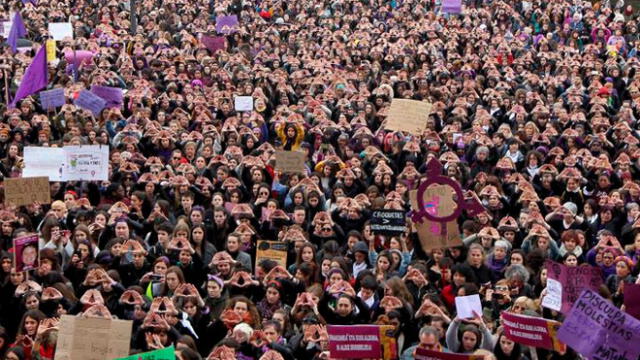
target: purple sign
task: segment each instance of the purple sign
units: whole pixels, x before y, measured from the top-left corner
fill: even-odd
[[[87,90],[82,90],[79,94],[74,103],[77,106],[87,110],[91,111],[94,116],[98,117],[103,109],[105,109],[106,101],[91,92]]]
[[[589,359],[606,360],[637,360],[640,355],[640,321],[616,308],[614,304],[600,296],[595,291],[585,290],[580,295],[558,332],[558,339]]]
[[[105,107],[110,108],[120,108],[123,103],[123,93],[121,88],[113,87],[101,86],[93,85],[91,88],[91,92],[106,101]]]
[[[238,23],[238,19],[236,15],[231,15],[229,16],[218,16],[216,19],[216,32],[227,35],[237,31]]]
[[[547,261],[546,266],[548,277],[561,283],[562,285],[562,300],[561,313],[567,314],[576,300],[584,290],[588,289],[597,291],[603,283],[600,269],[592,266],[584,265],[576,267],[569,267],[559,263],[551,261]]]
[[[381,358],[381,353],[380,330],[378,326],[370,325],[353,325],[349,326],[331,325],[327,325],[327,331],[329,338],[329,349],[331,358],[342,359],[357,359],[372,358],[376,359]]]
[[[225,44],[225,38],[224,36],[214,37],[203,35],[200,40],[205,46],[210,51],[215,54],[217,52],[216,51],[225,49],[226,45]]]
[[[625,312],[636,318],[640,320],[640,284],[624,284],[624,298]]]
[[[47,91],[43,91],[39,92],[41,105],[43,109],[51,109],[63,106],[66,102],[65,94],[63,88],[57,88],[52,90]]]
[[[461,9],[462,5],[462,1],[460,0],[443,0],[442,7],[442,12],[444,13],[455,14],[459,14],[463,11]]]

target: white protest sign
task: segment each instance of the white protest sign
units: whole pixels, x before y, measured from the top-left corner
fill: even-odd
[[[64,180],[82,180],[93,181],[97,180],[104,181],[108,180],[109,150],[107,146],[95,145],[89,146],[68,146],[63,148],[65,153],[65,165],[62,176]]]
[[[459,296],[455,298],[456,309],[458,318],[462,319],[475,318],[477,314],[482,315],[482,307],[479,295],[475,294],[476,295],[463,296]]]
[[[253,109],[253,100],[252,96],[236,96],[234,100],[235,110],[238,111],[252,111]]]
[[[68,22],[63,23],[48,23],[48,30],[53,39],[57,41],[61,41],[67,37],[74,38],[72,24]]]
[[[61,181],[65,159],[65,154],[63,148],[37,147],[24,147],[24,166],[22,177],[37,177],[48,176],[50,181]]]
[[[547,278],[546,294],[543,299],[541,304],[545,307],[556,311],[560,311],[562,306],[562,284],[558,281],[554,279]]]
[[[6,21],[2,22],[3,27],[2,31],[2,35],[6,40],[9,36],[12,25],[12,21]]]

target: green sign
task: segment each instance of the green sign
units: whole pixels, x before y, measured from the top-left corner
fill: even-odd
[[[142,353],[133,355],[126,357],[115,359],[116,360],[176,360],[175,354],[175,350],[173,346],[170,347],[149,352]]]

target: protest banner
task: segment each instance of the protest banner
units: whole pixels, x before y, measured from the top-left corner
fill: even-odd
[[[234,99],[234,105],[235,111],[252,111],[253,109],[253,97],[251,96],[236,96]]]
[[[65,105],[66,101],[64,90],[63,88],[58,88],[46,91],[41,91],[39,94],[42,108],[49,110]]]
[[[77,97],[74,102],[75,105],[82,108],[90,111],[96,117],[98,117],[106,105],[106,101],[98,96],[87,90],[82,90]]]
[[[71,180],[102,181],[108,180],[109,156],[109,150],[108,146],[96,145],[81,146],[67,146],[63,147],[65,158],[64,167],[62,176],[63,180],[67,181]]]
[[[216,32],[227,35],[232,33],[238,30],[238,19],[237,15],[230,15],[226,16],[216,16]]]
[[[461,319],[467,319],[474,318],[482,314],[482,307],[480,297],[477,293],[473,295],[463,296],[459,296],[455,297],[455,303],[456,307],[457,317]]]
[[[561,291],[562,305],[560,311],[564,314],[568,313],[572,306],[583,290],[588,289],[597,291],[602,284],[601,270],[597,267],[587,265],[583,265],[576,267],[568,267],[562,264],[548,260],[545,265],[546,266],[548,278],[558,281],[562,286]],[[553,293],[552,296],[558,296]]]
[[[565,345],[558,341],[557,336],[557,332],[562,323],[542,318],[515,314],[503,311],[501,317],[505,336],[514,342],[529,346],[543,348],[551,350],[562,351],[566,349]]]
[[[281,151],[277,150],[275,155],[276,161],[275,169],[280,171],[284,173],[304,173],[305,171],[304,161],[305,157],[304,153],[296,151]]]
[[[624,284],[624,288],[623,292],[624,300],[625,312],[634,317],[635,318],[640,320],[640,284]]]
[[[484,357],[481,355],[476,355],[453,353],[449,353],[430,350],[425,349],[417,346],[414,358],[416,360],[482,360]]]
[[[328,325],[327,330],[329,338],[329,349],[331,358],[343,359],[381,358],[382,351],[381,346],[379,326],[373,325]]]
[[[59,41],[63,40],[68,37],[72,39],[74,38],[73,28],[71,22],[61,22],[57,23],[53,22],[48,23],[48,28],[49,34],[55,41]]]
[[[46,54],[47,62],[51,62],[55,60],[56,58],[56,42],[57,41],[49,39],[51,40],[47,40],[45,44],[46,48]]]
[[[221,50],[225,49],[226,45],[225,41],[226,41],[225,37],[223,36],[212,36],[202,35],[201,40],[200,38],[201,43],[205,45],[206,48],[214,54],[219,50]]]
[[[442,11],[443,13],[452,14],[460,14],[462,11],[462,0],[443,0],[442,5]]]
[[[371,213],[371,231],[378,234],[389,235],[393,235],[402,233],[406,230],[405,211],[395,210],[378,210]]]
[[[37,234],[33,234],[13,239],[14,259],[14,268],[16,272],[29,271],[39,267],[39,238]]]
[[[122,89],[117,87],[112,87],[92,85],[90,92],[96,95],[101,98],[106,102],[105,105],[106,108],[120,108],[123,104],[123,93]]]
[[[125,357],[118,358],[114,360],[176,360],[175,353],[175,349],[173,345],[166,348],[148,352],[142,353],[137,354]]]
[[[275,261],[277,264],[286,268],[287,264],[288,245],[284,242],[272,241],[264,240],[260,240],[257,242],[256,255],[256,266],[254,267],[257,270],[258,265],[261,261],[266,259]]]
[[[5,204],[10,204],[16,206],[30,205],[37,201],[41,204],[51,204],[51,198],[49,182],[49,177],[25,177],[21,178],[6,178],[4,181],[4,186]]]
[[[65,160],[65,156],[63,148],[38,147],[32,146],[24,147],[24,162],[23,177],[39,177],[48,176],[50,181],[62,181],[62,174]]]
[[[574,303],[557,334],[558,339],[589,359],[604,360],[637,360],[640,355],[640,321],[618,309],[615,305],[592,290],[585,289]]]
[[[428,116],[431,113],[432,105],[429,103],[421,101],[405,99],[393,99],[389,110],[385,127],[387,130],[400,131],[405,131],[417,135],[421,135],[426,128]]]
[[[55,355],[55,360],[111,360],[115,358],[125,357],[129,355],[129,348],[132,332],[132,321],[128,320],[120,320],[100,318],[87,318],[78,316],[62,315],[59,327],[58,338]]]

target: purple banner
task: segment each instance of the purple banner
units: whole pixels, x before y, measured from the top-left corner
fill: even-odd
[[[380,331],[378,326],[370,325],[353,325],[349,326],[327,325],[327,331],[329,338],[329,349],[331,358],[342,359],[346,359],[381,358],[381,352]]]
[[[123,92],[121,88],[113,87],[101,86],[93,85],[91,88],[91,92],[106,101],[105,107],[110,108],[120,108],[123,103]]]
[[[41,105],[43,109],[53,109],[65,105],[66,101],[64,90],[63,88],[58,88],[51,90],[47,91],[43,91],[39,92]]]
[[[462,0],[443,0],[442,5],[442,11],[443,13],[456,14],[460,14],[462,11]]]
[[[225,37],[223,36],[213,37],[205,35],[203,35],[200,40],[205,46],[205,47],[213,53],[218,52],[216,51],[221,50],[225,49]]]
[[[576,301],[558,332],[558,339],[589,359],[602,360],[637,360],[640,355],[640,321],[616,308],[611,302],[603,298],[593,291],[585,289]]]
[[[562,302],[561,313],[565,314],[568,313],[572,306],[583,290],[589,289],[597,291],[603,283],[600,269],[596,267],[585,265],[574,267],[569,267],[559,263],[547,260],[546,265],[548,277],[562,283]]]
[[[624,283],[624,298],[625,312],[636,318],[640,320],[640,284],[628,284]]]
[[[238,19],[236,15],[232,15],[228,16],[218,16],[216,19],[216,32],[227,35],[233,33],[237,31],[238,25]]]
[[[87,90],[82,90],[79,94],[74,103],[77,106],[87,110],[91,111],[94,116],[98,117],[103,109],[105,109],[106,101],[91,92]]]

